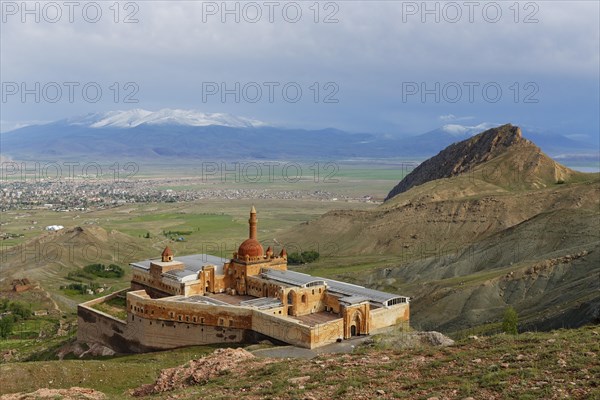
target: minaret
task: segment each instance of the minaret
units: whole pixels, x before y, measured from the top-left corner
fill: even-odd
[[[250,212],[249,227],[249,238],[252,239],[256,240],[257,238],[257,221],[256,211],[254,206],[252,206],[252,208]]]

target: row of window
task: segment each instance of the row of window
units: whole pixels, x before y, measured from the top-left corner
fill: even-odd
[[[148,314],[148,309],[131,305],[130,308],[132,310],[136,312],[147,314]],[[150,314],[152,315],[154,314],[154,310],[149,310],[151,311]]]
[[[166,291],[168,291],[176,293],[181,293],[181,291],[179,288],[168,285],[161,281],[158,282],[158,285],[153,279],[149,278],[145,278],[144,276],[136,275],[135,280],[143,282],[153,286],[157,285],[158,287]]]
[[[407,302],[405,297],[399,297],[401,298],[396,298],[389,300],[388,299],[387,305],[389,306],[402,303],[406,303]]]
[[[289,305],[293,304],[293,296],[292,292],[289,292],[288,295],[288,303]],[[301,302],[305,304],[307,303],[307,296],[306,294],[302,294],[301,297]],[[319,288],[319,293],[322,293],[322,288]],[[315,289],[313,289],[312,292],[313,295],[315,295]]]

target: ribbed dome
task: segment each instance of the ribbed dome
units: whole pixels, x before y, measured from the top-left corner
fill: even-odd
[[[264,255],[264,251],[262,245],[255,239],[250,238],[245,240],[239,247],[238,252],[238,258],[243,259],[247,255],[252,258],[257,257],[261,257]]]

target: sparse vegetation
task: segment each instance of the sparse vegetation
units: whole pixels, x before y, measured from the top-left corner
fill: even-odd
[[[241,362],[239,368],[232,372],[226,371],[202,383],[156,396],[184,399],[211,398],[335,398],[341,394],[350,398],[395,398],[426,399],[432,397],[461,399],[467,397],[492,399],[515,398],[523,399],[558,398],[588,399],[597,397],[598,391],[596,378],[600,372],[600,366],[598,362],[600,326],[595,325],[577,329],[538,333],[525,332],[517,337],[503,334],[475,339],[465,339],[450,347],[379,348],[375,345],[367,345],[356,354],[335,354],[321,355],[313,360],[297,359],[252,359]],[[109,398],[130,398],[128,390],[154,381],[162,369],[186,364],[212,351],[216,347],[206,346],[153,353],[87,360],[41,361],[11,364],[0,366],[0,389],[2,393],[25,392],[48,386],[50,380],[53,388],[89,387],[106,393]],[[296,384],[294,378],[301,378]]]
[[[97,283],[93,282],[89,282],[88,284],[80,283],[74,283],[59,287],[67,294],[78,294],[83,295],[88,294],[92,294],[101,286]]]
[[[298,265],[310,263],[317,261],[321,255],[315,251],[304,251],[300,253],[295,252],[288,255],[288,264],[293,265]]]
[[[97,264],[92,264],[85,266],[83,270],[88,273],[99,277],[106,278],[119,278],[124,276],[124,269],[116,264],[109,264],[107,267],[103,264],[95,263]]]
[[[127,316],[126,301],[125,297],[118,296],[110,299],[104,302],[93,305],[92,307],[98,310],[113,316],[122,320],[126,320]]]
[[[10,316],[3,316],[0,320],[0,338],[5,339],[9,337],[9,336],[12,332],[14,324],[14,319]]]
[[[504,333],[515,335],[518,333],[518,315],[515,309],[511,306],[506,309],[504,313],[502,325],[502,329]]]
[[[17,301],[10,301],[6,298],[0,298],[0,339],[7,339],[13,332],[16,323],[20,321],[29,319],[32,315],[31,306]]]

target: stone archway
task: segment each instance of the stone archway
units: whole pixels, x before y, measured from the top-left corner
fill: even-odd
[[[364,320],[361,312],[357,310],[354,313],[351,320],[350,331],[351,336],[357,336],[362,335],[360,334],[364,332]]]
[[[292,290],[288,292],[287,299],[287,314],[289,315],[293,315],[295,299],[296,297],[296,293]]]

